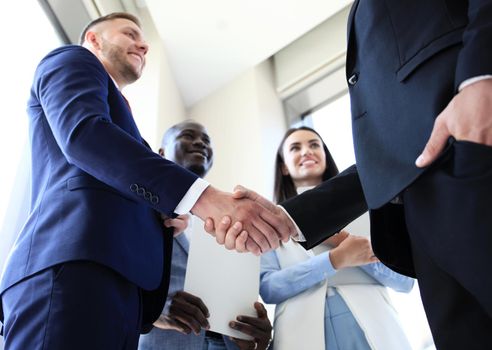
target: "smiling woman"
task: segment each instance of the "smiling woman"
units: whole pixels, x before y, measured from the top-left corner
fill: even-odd
[[[60,43],[52,27],[41,8],[36,1],[27,6],[24,2],[9,1],[2,5],[3,12],[7,14],[0,23],[1,33],[16,33],[9,41],[10,55],[0,55],[0,64],[3,69],[2,109],[4,117],[0,119],[0,149],[2,162],[0,204],[0,225],[2,236],[0,243],[0,269],[3,265],[7,254],[27,214],[29,189],[29,175],[27,145],[27,125],[26,104],[32,77],[36,65],[42,56]],[[23,14],[18,16],[13,14]]]

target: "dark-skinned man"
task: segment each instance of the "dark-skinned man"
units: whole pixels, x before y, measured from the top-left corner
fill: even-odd
[[[259,317],[238,316],[236,320],[230,322],[230,327],[253,337],[253,341],[231,338],[207,330],[209,325],[207,319],[209,311],[200,298],[183,291],[188,257],[189,235],[192,231],[192,219],[187,215],[181,215],[174,219],[169,219],[164,222],[166,226],[175,228],[175,236],[173,242],[173,248],[169,294],[162,314],[154,324],[155,328],[148,334],[140,338],[139,350],[162,350],[166,349],[181,350],[197,350],[266,349],[270,341],[272,328],[263,304],[257,302],[254,306]],[[211,168],[213,163],[213,151],[210,138],[202,124],[187,120],[168,129],[164,134],[159,154],[203,178]]]

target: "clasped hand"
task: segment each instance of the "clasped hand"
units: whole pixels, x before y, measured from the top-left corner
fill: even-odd
[[[228,249],[234,249],[239,252],[251,252],[257,255],[279,247],[280,241],[287,242],[290,237],[297,234],[295,226],[291,219],[278,207],[255,192],[239,186],[235,190],[233,194],[223,192],[209,186],[203,193],[192,209],[192,213],[205,221],[205,230],[214,236],[219,244],[224,245]]]

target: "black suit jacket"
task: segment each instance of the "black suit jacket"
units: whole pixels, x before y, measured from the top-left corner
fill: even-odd
[[[351,99],[352,124],[358,176],[343,174],[354,187],[352,191],[361,190],[371,211],[371,234],[374,251],[382,261],[399,272],[414,276],[413,266],[402,206],[390,204],[391,199],[398,195],[424,172],[413,164],[423,149],[429,137],[436,117],[446,106],[457,91],[460,83],[469,78],[492,73],[492,0],[355,0],[349,17],[346,73]],[[355,217],[360,214],[360,205],[348,201],[360,201],[362,197],[327,188],[338,184],[342,180],[336,179],[330,184],[325,184],[314,190],[288,202],[285,207],[293,217],[298,219],[299,226],[307,238],[307,247],[316,244],[338,227],[343,227],[349,212]],[[307,199],[316,196],[316,205],[306,212]],[[326,217],[326,220],[307,223],[304,214],[310,219]],[[331,215],[333,211],[347,213],[343,216]],[[343,204],[347,209],[334,208]],[[329,198],[335,192],[339,198]]]

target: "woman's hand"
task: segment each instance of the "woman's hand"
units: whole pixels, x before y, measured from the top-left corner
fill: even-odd
[[[327,241],[327,243],[334,247],[329,254],[329,258],[334,268],[338,270],[342,268],[360,266],[379,261],[375,256],[371,246],[371,243],[366,237],[354,236],[345,231],[341,231],[340,233],[331,237]]]

